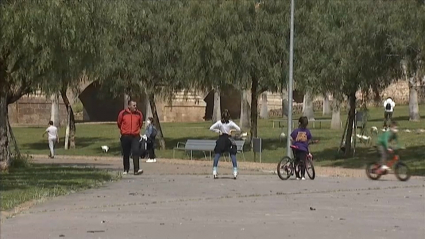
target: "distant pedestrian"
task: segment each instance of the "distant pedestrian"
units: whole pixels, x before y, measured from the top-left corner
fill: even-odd
[[[151,117],[149,117],[147,121],[146,120],[147,125],[144,137],[147,143],[147,151],[149,159],[145,162],[149,163],[153,162],[154,163],[156,162],[155,147],[155,141],[157,133],[157,130],[153,123],[153,118]]]
[[[395,106],[395,103],[391,97],[388,97],[384,102],[384,123],[383,127],[386,128],[391,124],[392,119]]]
[[[121,135],[120,139],[122,150],[124,171],[123,174],[128,174],[130,167],[129,159],[131,154],[133,160],[134,174],[138,175],[143,173],[143,170],[139,168],[139,152],[140,130],[143,125],[143,114],[137,109],[137,105],[135,101],[131,100],[128,103],[128,108],[121,111],[118,116],[117,123]]]
[[[54,148],[56,143],[59,143],[58,130],[56,126],[54,126],[53,121],[49,121],[48,125],[49,125],[48,127],[43,134],[42,137],[46,137],[45,136],[47,132],[48,138],[48,144],[50,152],[49,154],[49,158],[54,158],[55,152],[54,153]]]

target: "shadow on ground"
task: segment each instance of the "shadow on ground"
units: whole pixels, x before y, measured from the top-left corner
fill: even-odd
[[[15,190],[24,189],[33,187],[46,188],[51,188],[64,186],[69,187],[74,186],[79,183],[88,180],[96,181],[100,182],[112,180],[114,176],[108,173],[94,173],[96,164],[92,163],[75,165],[66,163],[57,165],[49,164],[33,164],[26,168],[15,168],[10,170],[9,173],[1,173],[2,182],[0,187],[0,191]]]

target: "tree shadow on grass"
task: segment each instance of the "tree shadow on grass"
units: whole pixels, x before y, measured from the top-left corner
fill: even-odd
[[[336,148],[329,148],[321,151],[315,152],[314,156],[315,160],[319,165],[336,167],[362,169],[369,163],[375,162],[379,162],[380,158],[376,148],[372,147],[367,148],[357,148],[356,153],[354,157],[350,157],[344,158],[343,153],[337,153],[338,149]],[[403,162],[407,164],[412,171],[412,175],[416,175],[425,176],[425,157],[423,152],[425,148],[422,146],[415,146],[411,147],[408,147],[399,151],[400,158]]]
[[[87,147],[94,144],[99,142],[100,141],[104,140],[104,138],[98,137],[78,137],[76,144],[77,144],[77,147],[83,147],[81,148]],[[47,141],[38,141],[40,142],[26,143],[25,143],[21,145],[25,148],[28,148],[36,150],[41,150],[48,149],[48,145]],[[56,147],[58,147],[61,145],[57,144],[56,143]]]
[[[409,116],[396,116],[398,117],[393,117],[392,120],[395,121],[399,122],[404,121],[409,121]],[[381,122],[383,125],[384,119],[383,115],[382,118],[377,118],[367,120],[370,122]]]
[[[2,191],[32,188],[45,188],[66,187],[70,188],[82,186],[87,184],[87,181],[96,182],[103,182],[112,180],[114,176],[104,171],[92,168],[75,167],[47,164],[33,164],[29,167],[25,168],[19,168],[11,169],[9,173],[1,173],[2,183],[0,189]],[[87,164],[86,167],[92,167],[93,164]]]

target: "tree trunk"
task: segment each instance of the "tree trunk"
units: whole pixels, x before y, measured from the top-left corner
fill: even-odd
[[[340,129],[341,127],[340,107],[340,102],[338,99],[334,97],[332,104],[332,114],[331,125],[331,129]]]
[[[214,91],[214,100],[213,111],[212,120],[213,122],[217,122],[217,121],[221,120],[221,107],[220,96],[220,92],[219,88],[215,88]]]
[[[146,106],[145,118],[147,119],[149,117],[153,117],[152,111],[151,108],[149,99],[147,98],[145,102],[146,102],[145,108]]]
[[[304,94],[303,109],[303,116],[305,116],[310,120],[314,120],[314,114],[313,99],[312,95],[310,92],[306,92],[305,96]]]
[[[243,90],[241,94],[241,108],[240,123],[240,127],[243,129],[250,129],[251,126],[250,121],[251,121],[250,116],[251,113],[250,106],[248,98],[248,94],[249,94],[247,90]]]
[[[409,88],[409,120],[412,121],[420,121],[419,107],[418,104],[418,88],[419,90],[417,79],[419,79],[419,77],[414,76],[416,77],[412,77],[408,80]]]
[[[349,118],[348,125],[346,134],[345,147],[345,156],[349,156],[351,152],[352,145],[351,144],[351,140],[353,132],[353,127],[355,116],[356,103],[356,99],[355,92],[349,95],[349,106],[348,120]]]
[[[258,79],[254,76],[252,77],[251,92],[251,125],[250,134],[251,139],[257,137],[257,130],[258,112],[258,96],[257,92],[258,88]]]
[[[66,134],[64,142],[66,144],[64,145],[66,150],[70,148],[74,149],[76,144],[75,143],[76,126],[75,121],[74,113],[70,102],[66,94],[66,88],[65,90],[61,90],[61,96],[67,110],[67,117]]]
[[[323,105],[323,110],[322,114],[325,115],[329,115],[331,112],[330,104],[329,100],[329,96],[328,94],[324,94]]]
[[[21,156],[21,154],[15,137],[11,126],[8,117],[6,118],[7,124],[7,132],[9,140],[9,150],[8,150],[11,156],[11,160],[13,160],[15,158],[20,158]],[[11,149],[11,145],[13,145],[13,150]]]
[[[124,109],[127,109],[128,107],[128,101],[130,100],[130,96],[126,93],[124,91],[124,96],[123,101],[124,99],[123,106],[124,104]]]
[[[379,89],[378,90],[378,86],[374,85],[372,87],[373,95],[374,95],[373,99],[374,97],[374,103],[375,107],[380,107],[382,103],[380,102],[382,101]]]
[[[59,109],[59,97],[57,93],[56,93],[51,96],[51,116],[50,120],[53,121],[54,126],[59,127],[60,127]]]
[[[153,123],[157,130],[157,136],[160,142],[160,149],[165,150],[166,144],[164,136],[160,123],[156,105],[155,100],[154,94],[149,92],[148,97],[151,109],[153,116]]]
[[[262,99],[261,97],[261,103],[260,118],[264,119],[268,119],[268,105],[267,92],[263,92],[261,95]]]
[[[1,91],[0,96],[0,170],[6,170],[8,169],[10,165],[10,161],[9,142],[9,138],[7,134],[7,122],[8,112],[7,95]]]

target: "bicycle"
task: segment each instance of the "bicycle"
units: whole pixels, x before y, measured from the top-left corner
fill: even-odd
[[[396,178],[401,181],[408,181],[411,175],[410,172],[411,172],[409,167],[404,163],[400,161],[400,158],[398,154],[394,150],[392,154],[393,155],[392,159],[388,161],[387,160],[386,166],[390,167],[388,168],[393,168]],[[389,174],[389,170],[385,169],[381,169],[381,164],[377,162],[373,162],[375,163],[369,163],[366,167],[366,173],[367,177],[373,180],[377,180],[383,175]],[[403,170],[405,170],[405,172],[403,175]]]
[[[299,161],[299,164],[295,165],[295,158],[293,158],[286,156],[281,159],[277,166],[277,173],[280,179],[285,180],[286,180],[291,177],[295,173],[300,172],[300,164],[305,164],[305,169],[309,178],[314,181],[315,175],[315,171],[313,163],[313,158],[312,154],[309,153],[305,159]],[[295,151],[298,147],[292,145],[291,147],[295,156]]]

